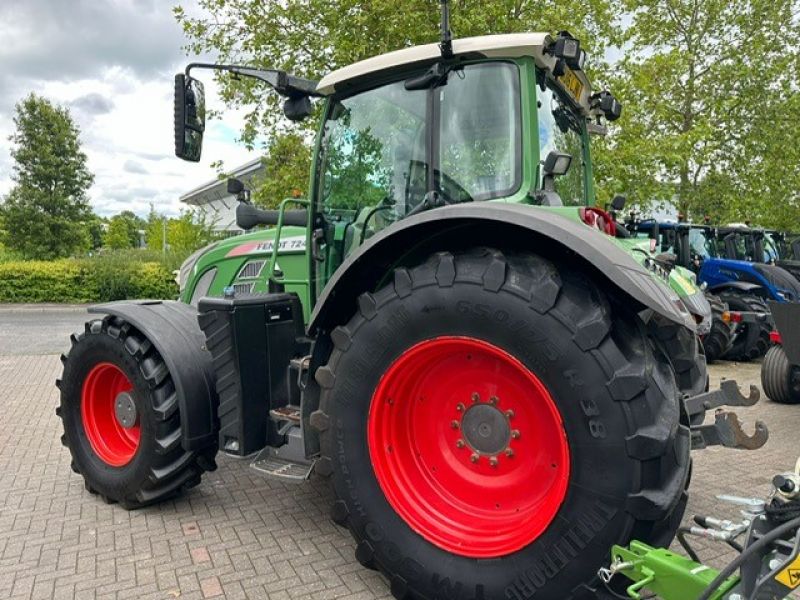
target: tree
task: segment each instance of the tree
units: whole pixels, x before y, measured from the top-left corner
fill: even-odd
[[[258,178],[253,182],[253,200],[255,204],[268,208],[277,208],[282,200],[293,196],[297,191],[303,197],[307,192],[311,163],[311,148],[305,141],[304,137],[297,133],[291,132],[282,134],[276,134],[272,139],[267,149],[267,155],[264,161],[266,176]]]
[[[166,247],[170,252],[185,255],[198,249],[207,244],[213,239],[214,235],[212,224],[207,223],[203,215],[190,211],[183,211],[178,218],[169,218],[155,211],[154,207],[151,205],[145,228],[145,239],[147,247],[152,250],[161,251],[164,247],[164,234],[166,230]]]
[[[214,53],[221,63],[245,63],[259,67],[284,69],[296,75],[316,79],[335,69],[371,56],[411,45],[438,41],[439,23],[438,3],[428,0],[407,0],[401,4],[388,0],[289,0],[285,2],[264,2],[249,0],[199,0],[200,7],[206,14],[191,16],[179,5],[173,10],[189,41],[187,50],[192,54]],[[464,0],[452,12],[452,29],[459,36],[530,31],[557,31],[569,24],[571,32],[580,38],[597,64],[608,42],[613,41],[615,30],[614,4],[608,0],[565,0],[557,2],[539,2],[535,0],[503,0],[492,2]],[[282,130],[289,126],[278,108],[282,100],[275,94],[266,92],[263,85],[246,78],[237,79],[217,73],[223,98],[231,105],[249,107],[242,135],[243,142],[252,148],[258,135]]]
[[[87,156],[80,150],[79,129],[74,123],[68,110],[54,105],[46,99],[32,94],[17,104],[14,120],[16,131],[10,139],[15,145],[11,153],[14,160],[13,175],[14,186],[0,208],[4,225],[3,242],[10,248],[20,251],[25,257],[46,259],[66,256],[88,249],[90,245],[89,225],[92,215],[86,194],[94,179],[87,167]]]
[[[797,97],[797,17],[797,0],[625,0],[621,7],[632,17],[623,37],[625,55],[608,83],[622,99],[625,108],[622,120],[611,136],[598,144],[596,172],[601,180],[601,198],[608,199],[616,192],[627,192],[636,205],[673,202],[680,211],[696,219],[713,212],[722,221],[756,208],[766,178],[775,190],[769,202],[781,202],[798,187],[796,175],[784,186],[779,183],[783,145],[800,134],[800,123],[788,98]],[[790,170],[797,171],[796,159]]]
[[[115,249],[135,248],[139,246],[140,240],[140,231],[146,227],[146,222],[131,211],[124,211],[110,219],[104,238],[104,246]]]

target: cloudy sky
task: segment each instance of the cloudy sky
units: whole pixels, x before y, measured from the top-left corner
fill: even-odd
[[[180,209],[179,195],[216,176],[209,163],[221,159],[229,169],[256,157],[235,141],[242,119],[235,111],[227,110],[222,120],[208,123],[202,163],[193,164],[178,160],[173,153],[172,108],[173,77],[188,61],[182,49],[185,40],[172,15],[172,7],[179,0],[0,0],[0,179],[0,197],[11,188],[12,161],[10,155],[14,104],[33,91],[69,108],[81,131],[81,140],[96,181],[89,194],[96,213],[107,216],[128,209],[145,216],[152,202],[161,213],[176,214]],[[223,108],[208,72],[202,77],[206,85],[208,107]],[[189,13],[197,12],[192,0],[180,0]]]

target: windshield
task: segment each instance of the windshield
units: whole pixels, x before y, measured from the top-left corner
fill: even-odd
[[[711,258],[715,254],[714,241],[707,235],[705,230],[701,229],[689,229],[689,244],[692,257],[699,257],[703,259]]]
[[[513,194],[521,184],[521,140],[519,70],[514,63],[492,62],[463,66],[450,72],[446,85],[428,90],[406,90],[403,80],[332,102],[324,129],[324,139],[320,157],[319,198],[321,212],[332,222],[349,229],[338,236],[348,240],[345,255],[363,241],[417,207],[429,191],[438,191],[446,203],[493,199]],[[436,124],[436,135],[430,136],[430,123]]]
[[[766,233],[763,239],[764,251],[764,256],[763,261],[768,263],[770,262],[774,262],[781,259],[781,250],[782,244],[778,235],[773,233]]]
[[[519,121],[519,74],[516,65],[505,63],[482,63],[452,72],[446,85],[438,89],[441,114],[439,144],[439,188],[449,201],[484,200],[511,195],[520,186],[521,168],[521,141]]]
[[[537,69],[538,95],[537,102],[540,160],[544,160],[551,151],[572,155],[572,163],[568,173],[555,179],[555,189],[565,206],[581,206],[585,204],[584,173],[584,138],[582,132],[582,121],[573,111],[567,101],[562,99],[560,94],[542,72]]]

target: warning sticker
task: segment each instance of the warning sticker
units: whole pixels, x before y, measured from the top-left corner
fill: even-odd
[[[785,569],[776,575],[775,579],[790,589],[794,589],[800,586],[800,555]]]

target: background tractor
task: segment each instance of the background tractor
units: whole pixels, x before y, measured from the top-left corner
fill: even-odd
[[[718,297],[736,317],[737,327],[732,346],[722,357],[732,360],[751,360],[764,356],[770,345],[769,336],[772,326],[766,301],[771,299],[783,302],[800,298],[800,287],[788,273],[773,265],[757,265],[742,259],[723,258],[728,254],[720,252],[719,246],[734,246],[736,233],[731,231],[719,232],[711,226],[680,223],[656,223],[652,221],[643,221],[639,226],[640,231],[649,232],[656,228],[659,232],[660,251],[672,255],[676,264],[694,271],[700,284],[705,286],[707,292]]]
[[[182,302],[130,302],[98,306],[64,359],[59,412],[74,465],[90,491],[130,508],[144,507],[197,484],[219,450],[233,456],[252,456],[254,469],[285,480],[304,480],[312,470],[331,481],[335,496],[331,517],[353,533],[358,561],[385,574],[396,598],[596,598],[600,582],[596,575],[611,546],[637,538],[658,546],[672,539],[685,507],[692,445],[752,446],[734,417],[702,425],[706,408],[756,402],[757,392],[741,397],[735,385],[708,393],[705,363],[698,349],[695,321],[670,287],[605,236],[606,220],[584,206],[594,203],[588,134],[620,115],[620,106],[608,92],[594,93],[583,70],[585,54],[570,34],[527,33],[451,40],[445,1],[441,43],[408,48],[345,67],[314,83],[276,71],[226,65],[191,64],[175,81],[176,155],[199,161],[205,124],[204,88],[190,73],[206,67],[262,80],[285,98],[284,113],[296,121],[312,114],[312,100],[321,103],[322,122],[312,169],[309,199],[287,199],[272,213],[243,204],[240,218],[276,227],[215,244],[185,263]]]

